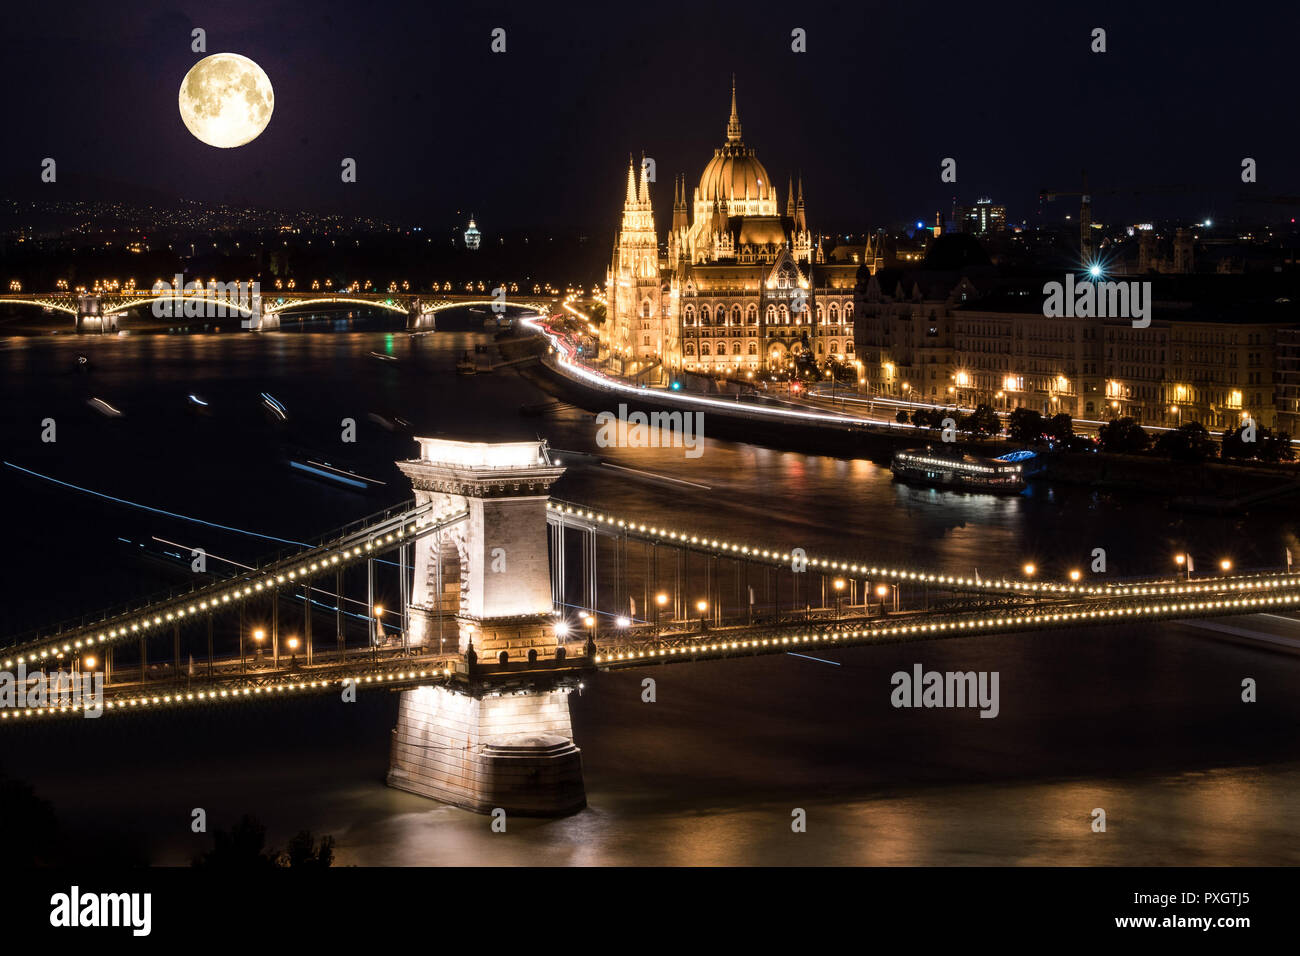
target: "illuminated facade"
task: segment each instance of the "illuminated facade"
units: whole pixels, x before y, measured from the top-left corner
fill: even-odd
[[[1279,422],[1274,384],[1275,350],[1284,320],[1261,308],[1231,315],[1181,302],[1160,302],[1149,327],[1135,328],[1125,319],[1053,317],[1042,316],[1042,295],[1029,288],[981,295],[968,277],[924,286],[913,278],[900,278],[889,295],[873,276],[860,293],[857,325],[865,388],[873,394],[930,405],[970,407],[983,402],[1003,411],[1022,406],[1049,415],[1065,412],[1074,418],[1094,421],[1127,416],[1149,425],[1174,427],[1195,420],[1210,428],[1236,427],[1247,414],[1261,426],[1274,428]]]
[[[780,212],[779,193],[754,149],[744,144],[734,85],[724,145],[716,150],[689,196],[684,176],[675,181],[673,211],[664,253],[661,257],[649,192],[648,163],[643,162],[639,184],[633,165],[629,163],[623,220],[607,278],[607,319],[601,331],[602,345],[629,371],[645,370],[659,362],[668,369],[740,376],[791,367],[795,353],[806,353],[818,363],[854,361],[854,289],[861,263],[825,263],[818,240],[808,227],[802,180],[788,179],[784,216]],[[870,273],[879,264],[870,248],[864,265]]]

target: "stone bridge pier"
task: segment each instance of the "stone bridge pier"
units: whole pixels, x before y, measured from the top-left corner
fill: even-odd
[[[105,311],[101,299],[91,294],[77,297],[77,310],[75,320],[75,333],[117,331],[119,316]]]
[[[420,299],[416,298],[410,301],[407,314],[406,329],[410,331],[436,331],[436,313]]]
[[[568,698],[588,660],[585,654],[568,657],[556,641],[550,570],[546,505],[551,487],[565,469],[551,464],[544,441],[477,443],[419,438],[420,458],[397,463],[414,485],[417,505],[433,502],[435,522],[466,512],[460,523],[416,539],[408,642],[431,647],[437,643],[461,655],[453,681],[402,692],[387,781],[392,786],[486,814],[500,807],[509,814],[558,815],[585,807],[580,751],[573,742]]]

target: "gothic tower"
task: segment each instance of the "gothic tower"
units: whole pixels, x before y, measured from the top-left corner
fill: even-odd
[[[635,364],[646,364],[660,354],[666,345],[665,313],[661,288],[658,247],[649,192],[649,164],[643,160],[639,185],[633,161],[629,158],[622,228],[616,241],[607,280],[607,316],[602,339],[611,356],[620,360],[625,368]]]

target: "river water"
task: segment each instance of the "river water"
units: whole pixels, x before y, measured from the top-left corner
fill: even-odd
[[[326,698],[177,712],[4,729],[0,763],[56,805],[59,859],[183,864],[210,844],[188,826],[194,807],[220,827],[248,812],[267,824],[273,844],[304,828],[335,836],[340,864],[1276,864],[1300,862],[1300,658],[1218,640],[1182,624],[928,642],[860,649],[595,675],[572,701],[575,736],[583,751],[590,808],[562,821],[511,820],[506,834],[492,834],[487,819],[387,788],[383,780],[397,697],[378,691],[345,708]],[[569,408],[527,417],[519,409],[551,398],[530,372],[457,377],[455,359],[490,335],[447,331],[412,338],[379,318],[304,320],[272,335],[214,333],[0,338],[0,433],[4,461],[75,486],[238,530],[200,526],[1,468],[10,532],[3,588],[8,634],[95,609],[175,581],[175,573],[138,559],[139,544],[155,537],[247,562],[277,546],[243,532],[301,541],[409,496],[394,460],[415,454],[409,435],[380,427],[370,416],[408,419],[415,434],[469,439],[546,438],[555,446],[704,486],[666,485],[587,463],[573,466],[554,494],[643,520],[761,545],[988,575],[1011,572],[1030,559],[1051,576],[1087,566],[1102,547],[1111,576],[1159,573],[1185,547],[1205,570],[1224,555],[1243,568],[1277,565],[1286,546],[1298,553],[1292,515],[1229,519],[1168,513],[1155,498],[1098,497],[1083,489],[1039,486],[1016,498],[960,495],[896,485],[883,463],[802,455],[708,438],[698,459],[678,449],[598,449],[592,412]],[[1002,713],[986,721],[974,710],[897,710],[889,705],[890,674],[920,661],[927,669],[999,671]],[[285,449],[304,448],[389,483],[365,497],[288,471]],[[265,415],[258,394],[268,391],[288,410],[284,423]],[[1241,678],[1259,681],[1259,703],[1240,702]],[[656,678],[656,703],[641,702],[643,677]],[[807,811],[807,833],[791,832],[793,810]],[[357,442],[339,442],[346,418],[356,421]],[[124,414],[113,418],[86,402],[96,396]],[[1106,810],[1107,832],[1092,832],[1093,809]]]

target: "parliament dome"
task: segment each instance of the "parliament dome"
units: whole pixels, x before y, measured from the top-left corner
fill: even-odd
[[[776,196],[773,184],[763,164],[758,160],[754,150],[745,146],[742,139],[740,122],[737,111],[735,87],[733,82],[731,112],[727,127],[727,140],[724,146],[715,150],[714,156],[705,167],[699,183],[699,199],[706,201],[720,200],[726,203],[734,200],[769,200],[775,202]]]

